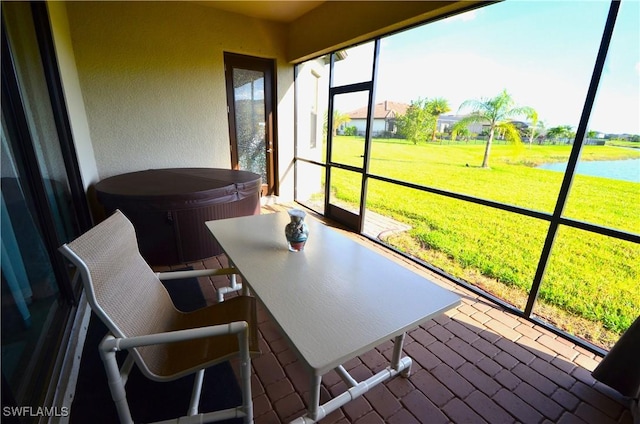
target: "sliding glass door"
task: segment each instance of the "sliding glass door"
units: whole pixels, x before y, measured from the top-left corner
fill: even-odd
[[[59,351],[66,345],[65,335],[79,290],[78,283],[72,284],[69,270],[56,250],[60,245],[75,238],[90,221],[88,214],[77,207],[77,191],[80,181],[70,181],[68,168],[70,156],[62,150],[60,117],[66,113],[52,98],[54,74],[49,73],[42,54],[53,52],[43,42],[51,42],[50,35],[39,25],[48,20],[45,5],[25,2],[3,2],[2,7],[2,71],[1,192],[0,200],[2,336],[1,360],[3,381],[2,406],[22,405],[45,406],[51,403],[60,368]],[[72,195],[72,184],[76,194]]]

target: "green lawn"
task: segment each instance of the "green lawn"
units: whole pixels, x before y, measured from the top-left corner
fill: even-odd
[[[606,140],[606,145],[622,147],[626,147],[640,149],[640,142],[636,142],[621,140]]]
[[[376,181],[370,179],[367,203],[369,209],[408,223],[413,227],[409,233],[389,239],[390,243],[454,275],[482,285],[489,280],[500,283],[514,299],[505,299],[522,309],[534,275],[548,227],[547,221],[540,220]],[[373,140],[370,173],[549,213],[554,209],[563,173],[538,169],[532,165],[555,161],[567,161],[571,146],[525,146],[493,145],[489,170],[480,168],[484,148],[482,144],[413,144],[398,140]],[[583,319],[599,323],[618,335],[640,314],[640,245],[622,241],[562,226],[559,231],[538,299],[543,303],[533,311],[544,317],[543,304],[561,308]],[[576,175],[564,214],[568,217],[640,234],[640,184],[609,179]],[[640,157],[640,151],[609,146],[584,146],[581,160],[609,160]],[[345,163],[356,163],[362,151],[362,137],[339,137],[334,141],[340,147],[334,150]],[[343,201],[356,202],[359,196],[358,187],[351,187],[347,179],[333,178],[332,185],[336,196]],[[589,333],[594,330],[568,329],[602,345],[609,345],[610,341]]]

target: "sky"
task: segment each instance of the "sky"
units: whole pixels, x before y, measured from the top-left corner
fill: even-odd
[[[386,37],[381,40],[376,102],[387,100],[406,103],[422,98],[442,97],[448,100],[452,114],[465,112],[457,109],[464,100],[492,98],[505,88],[517,105],[533,107],[546,128],[569,124],[575,131],[580,119],[610,4],[599,0],[575,0],[547,1],[509,0]],[[640,134],[640,0],[623,0],[621,6],[588,129],[606,133],[625,133]],[[373,43],[349,49],[348,63],[336,64],[335,80],[359,79],[352,72],[370,73],[363,64],[372,63]]]

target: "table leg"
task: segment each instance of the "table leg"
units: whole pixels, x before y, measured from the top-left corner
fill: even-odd
[[[251,295],[249,287],[247,284],[239,283],[237,285],[242,291],[241,290],[242,295],[246,296],[250,296]]]
[[[388,379],[398,375],[405,377],[409,376],[412,360],[408,356],[402,357],[402,350],[405,334],[395,337],[393,355],[389,366],[385,369],[380,371],[366,380],[361,382],[356,381],[342,366],[337,367],[335,370],[345,382],[349,388],[344,392],[320,406],[321,376],[312,375],[310,382],[310,390],[309,394],[307,414],[293,421],[292,424],[304,424],[315,423],[352,400],[362,395],[370,390],[377,385],[382,383]]]
[[[320,393],[322,377],[320,376],[312,375],[310,381],[310,389],[308,403],[308,414],[310,418],[316,421],[322,417],[318,417],[320,401]]]
[[[391,362],[391,366],[395,371],[400,371],[401,362],[403,346],[404,341],[405,337],[405,333],[403,333],[396,337],[394,341],[394,349],[392,358]],[[402,371],[401,375],[406,378],[409,377],[410,373],[411,363],[409,366]]]
[[[219,288],[217,291],[218,302],[224,302],[224,295],[228,293],[242,290],[242,294],[248,296],[249,294],[249,290],[246,284],[237,283],[237,279],[236,274],[230,274],[230,284],[231,285]],[[229,268],[235,268],[235,266],[230,259],[229,262]]]

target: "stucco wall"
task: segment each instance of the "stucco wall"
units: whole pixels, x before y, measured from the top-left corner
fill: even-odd
[[[223,58],[224,51],[277,59],[277,106],[280,180],[284,197],[293,192],[293,173],[289,172],[293,153],[293,66],[285,61],[286,29],[283,25],[250,18],[200,5],[182,2],[66,2],[72,42],[100,179],[116,174],[151,168],[178,167],[230,167],[229,136]]]
[[[99,180],[97,166],[90,136],[89,128],[77,71],[68,23],[66,7],[64,2],[49,2],[47,5],[50,18],[53,38],[64,91],[65,100],[70,118],[71,129],[84,187],[87,189]]]

